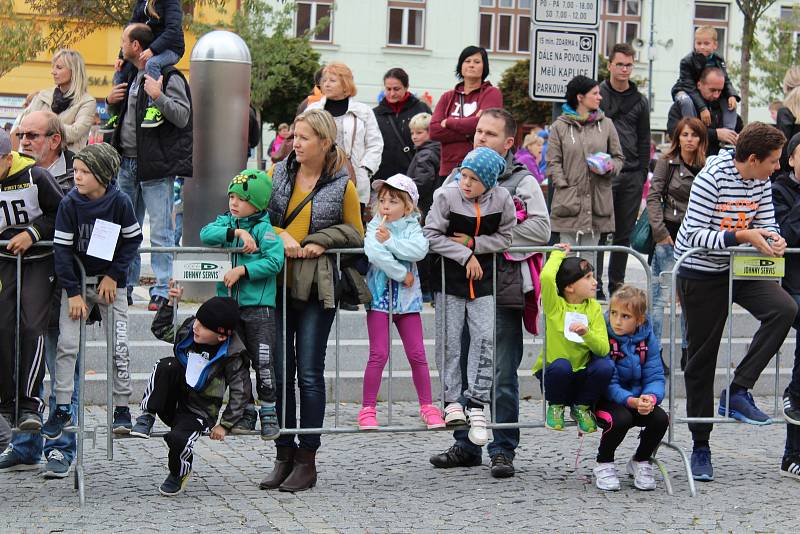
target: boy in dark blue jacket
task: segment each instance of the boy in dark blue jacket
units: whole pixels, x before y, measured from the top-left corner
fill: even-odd
[[[80,321],[85,319],[92,305],[98,304],[104,322],[109,320],[109,306],[113,306],[114,356],[114,369],[109,371],[109,381],[113,379],[114,413],[113,432],[128,434],[132,425],[128,404],[131,388],[129,369],[127,299],[125,291],[118,291],[119,286],[125,287],[128,268],[142,240],[142,233],[129,198],[119,190],[114,179],[119,168],[120,156],[110,144],[102,143],[88,146],[75,155],[73,166],[75,186],[62,201],[57,212],[54,238],[55,268],[59,284],[63,288],[59,324],[60,332],[56,357],[54,388],[57,406],[42,429],[42,434],[48,439],[57,439],[65,428],[73,426],[70,402],[74,386],[74,374],[79,343]],[[86,295],[82,297],[80,274],[74,257],[80,260],[86,270]]]
[[[638,448],[626,467],[627,474],[634,476],[634,486],[641,490],[655,490],[655,480],[650,458],[666,432],[668,425],[668,416],[659,405],[664,397],[665,378],[660,353],[660,342],[655,336],[646,315],[647,309],[647,297],[643,290],[624,284],[612,295],[606,320],[611,351],[609,356],[614,363],[614,370],[604,399],[598,403],[596,410],[597,423],[603,430],[597,457],[597,464],[593,470],[597,487],[604,491],[619,491],[620,486],[614,465],[614,454],[629,429],[635,426],[643,427]]]
[[[772,195],[776,220],[780,226],[782,236],[786,239],[788,247],[800,247],[800,177],[800,134],[796,134],[790,140],[787,146],[788,161],[793,170],[778,177],[773,184]],[[800,480],[800,313],[797,314],[793,325],[797,333],[794,363],[791,380],[783,395],[783,412],[787,425],[787,436],[780,471],[782,475]],[[795,254],[786,254],[786,274],[782,280],[782,287],[800,304],[800,257]]]

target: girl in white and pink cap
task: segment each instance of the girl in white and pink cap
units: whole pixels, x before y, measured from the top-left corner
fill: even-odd
[[[416,262],[422,260],[428,252],[428,241],[423,235],[417,207],[419,196],[415,183],[408,176],[397,174],[385,180],[375,180],[371,186],[377,193],[377,202],[373,210],[374,216],[367,227],[364,248],[370,263],[366,281],[373,296],[367,312],[367,325],[370,344],[369,358],[364,376],[363,393],[363,406],[358,415],[358,425],[361,430],[377,429],[376,405],[383,369],[388,359],[389,337],[389,310],[399,333],[411,367],[413,381],[420,401],[420,416],[429,429],[445,427],[440,410],[432,404],[430,376],[424,345],[421,316],[422,298]]]

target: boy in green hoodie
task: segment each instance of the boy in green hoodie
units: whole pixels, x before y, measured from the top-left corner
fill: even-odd
[[[596,432],[597,426],[591,410],[607,388],[613,373],[614,366],[607,356],[610,350],[606,326],[601,307],[595,298],[597,283],[592,265],[586,260],[578,257],[565,257],[570,251],[569,244],[558,244],[560,249],[552,252],[541,273],[542,301],[546,324],[546,341],[545,350],[532,369],[542,383],[548,407],[545,426],[553,430],[564,430],[564,406],[570,405],[573,417],[577,422],[580,431],[584,433]],[[547,363],[544,369],[542,361],[545,354]]]
[[[233,266],[217,286],[217,295],[226,296],[230,293],[240,306],[240,330],[256,374],[257,392],[260,403],[261,438],[265,440],[276,440],[280,431],[275,405],[277,395],[274,366],[274,348],[276,340],[275,304],[276,298],[276,276],[282,269],[284,262],[283,241],[276,236],[266,210],[272,191],[272,181],[264,171],[247,169],[234,177],[228,188],[229,211],[201,229],[200,238],[205,245],[229,248],[242,248],[243,252],[232,255]],[[255,405],[250,392],[251,399],[239,424],[233,430],[233,434],[255,429]]]

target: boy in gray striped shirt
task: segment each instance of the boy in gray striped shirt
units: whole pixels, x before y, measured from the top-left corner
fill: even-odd
[[[734,152],[723,151],[717,156],[711,157],[693,182],[688,207],[675,244],[676,259],[692,248],[701,247],[709,250],[692,255],[679,267],[678,290],[685,319],[688,354],[685,370],[688,417],[712,417],[714,401],[713,386],[720,341],[727,318],[729,256],[725,249],[739,245],[753,245],[755,253],[770,257],[782,256],[786,246],[775,220],[769,176],[779,168],[779,161],[785,138],[776,128],[757,122],[747,126],[740,134]],[[749,311],[761,324],[754,336],[747,353],[737,367],[730,388],[728,415],[742,422],[759,425],[770,423],[769,417],[757,408],[749,391],[783,342],[798,310],[795,302],[777,283],[765,280],[734,280],[733,285],[733,301]],[[694,423],[689,425],[693,440],[692,468],[694,480],[713,481],[709,442],[712,424]],[[718,412],[721,416],[726,414],[727,394],[722,390]]]

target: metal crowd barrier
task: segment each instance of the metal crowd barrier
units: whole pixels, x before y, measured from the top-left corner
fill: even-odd
[[[678,451],[683,460],[691,496],[696,496],[696,487],[687,455],[674,442],[674,426],[678,423],[706,423],[717,424],[740,423],[735,419],[728,416],[730,404],[731,367],[733,356],[733,282],[737,279],[763,280],[763,277],[738,277],[734,275],[734,258],[738,255],[760,256],[755,248],[748,246],[739,246],[723,250],[714,250],[715,253],[728,253],[729,257],[728,279],[727,340],[728,349],[725,361],[725,386],[726,396],[725,417],[677,417],[675,413],[674,384],[677,372],[675,368],[675,352],[677,284],[678,271],[688,258],[699,253],[712,251],[710,249],[699,247],[688,250],[676,260],[672,272],[668,273],[671,278],[670,294],[671,298],[669,321],[669,416],[668,439],[663,444]],[[781,413],[780,372],[780,350],[775,356],[774,402],[772,423],[783,422]],[[800,248],[787,248],[785,254],[800,253]],[[771,276],[765,279],[780,281],[779,277]],[[708,386],[714,388],[713,384]]]
[[[88,435],[93,441],[97,438],[94,430],[85,430],[85,367],[84,361],[86,341],[85,320],[81,320],[79,334],[79,347],[75,365],[80,369],[79,381],[75,386],[79,388],[78,399],[78,410],[74,415],[77,419],[77,425],[74,430],[65,429],[64,433],[74,433],[76,438],[76,449],[74,461],[74,489],[78,492],[80,505],[84,506],[85,500],[84,440]],[[12,428],[12,441],[14,434],[23,433],[33,433],[33,431],[23,430],[15,427],[20,415],[19,406],[20,343],[21,299],[23,268],[23,255],[16,255],[16,301],[14,347],[14,391],[15,423]],[[75,261],[80,273],[81,287],[81,295],[86,299],[86,280],[85,269],[80,261],[76,256]],[[32,247],[52,248],[52,241],[40,241],[32,245]],[[9,240],[0,240],[0,247],[8,246]],[[42,398],[44,405],[48,406],[48,398]],[[57,285],[54,291],[60,295],[60,291]],[[47,335],[48,324],[44,330],[44,336]],[[55,378],[51,376],[51,384]],[[55,369],[49,370],[54,373]]]

